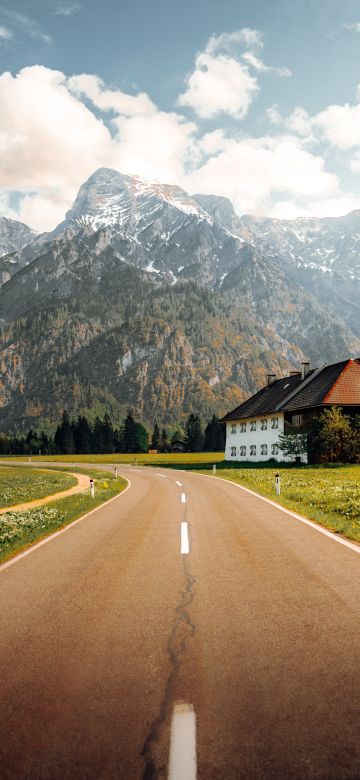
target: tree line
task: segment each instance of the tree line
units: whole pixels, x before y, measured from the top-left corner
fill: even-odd
[[[199,415],[192,413],[187,418],[184,431],[178,429],[170,433],[156,422],[151,432],[143,423],[136,420],[131,410],[118,428],[114,426],[109,415],[106,412],[103,418],[97,417],[92,425],[84,415],[79,415],[76,420],[70,418],[68,412],[64,411],[53,437],[43,432],[38,432],[32,429],[23,437],[0,435],[0,454],[28,455],[47,454],[98,454],[121,453],[146,453],[149,449],[167,453],[175,449],[182,449],[188,452],[213,451],[223,451],[225,446],[225,427],[214,414],[204,427]]]

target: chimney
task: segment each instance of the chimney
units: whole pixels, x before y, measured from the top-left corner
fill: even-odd
[[[306,362],[301,362],[301,377],[303,381],[309,373],[310,366],[310,362],[304,361]]]
[[[267,386],[268,388],[275,382],[276,378],[276,374],[267,374],[266,376],[267,382]]]

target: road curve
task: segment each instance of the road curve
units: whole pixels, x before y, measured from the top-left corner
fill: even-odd
[[[260,499],[225,482],[178,471],[121,467],[121,474],[132,480],[129,491],[25,557],[0,570],[0,773],[2,780],[151,780],[168,777],[171,714],[177,701],[192,705],[196,719],[197,777],[201,780],[280,779],[353,780],[360,777],[360,597],[360,555]]]

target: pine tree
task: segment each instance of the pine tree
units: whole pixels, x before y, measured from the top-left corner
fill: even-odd
[[[158,450],[160,445],[160,433],[159,428],[157,422],[155,422],[150,447],[152,448],[150,449]]]
[[[96,416],[94,424],[92,429],[91,440],[91,448],[93,453],[98,454],[102,453],[104,451],[103,444],[103,424],[99,416]]]
[[[170,452],[171,448],[166,429],[164,428],[162,431],[161,435],[160,444],[159,446],[160,452]]]
[[[119,453],[123,453],[124,451],[123,427],[119,428],[114,429],[114,452]]]
[[[91,430],[88,421],[85,416],[81,416],[79,415],[76,426],[75,435],[75,440],[76,452],[80,454],[87,454],[91,452]]]
[[[135,447],[134,452],[145,453],[148,451],[149,443],[149,435],[147,429],[140,423],[135,423]]]
[[[113,428],[112,423],[108,414],[109,413],[105,413],[103,422],[102,437],[102,452],[107,453],[112,453],[114,448],[114,432]]]
[[[192,413],[188,417],[185,428],[186,436],[186,447],[189,452],[197,452],[201,451],[203,443],[203,437],[201,428],[201,424],[199,416]]]
[[[212,418],[208,423],[205,429],[204,447],[205,451],[213,452],[217,452],[221,451],[225,449],[225,427],[218,419],[214,414]]]
[[[129,410],[128,414],[124,422],[123,431],[123,444],[125,453],[134,453],[138,450],[136,448],[137,444],[136,435],[136,423],[133,416],[131,411]]]
[[[56,451],[61,454],[70,454],[75,452],[75,446],[73,432],[71,423],[68,414],[65,410],[62,415],[62,422],[57,428],[54,439]]]

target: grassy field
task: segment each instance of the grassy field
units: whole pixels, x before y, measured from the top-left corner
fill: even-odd
[[[217,470],[217,476],[247,487],[316,522],[320,523],[336,533],[340,533],[353,540],[360,542],[360,465],[352,466],[318,467],[300,467],[282,468],[280,472],[281,480],[281,497],[275,496],[275,474],[278,468],[237,468]],[[212,474],[212,472],[201,469],[202,474]]]
[[[56,463],[61,462],[72,464],[90,463],[93,464],[115,464],[128,463],[140,465],[173,466],[191,465],[201,463],[221,463],[224,459],[224,453],[207,453],[160,453],[155,455],[147,454],[126,454],[86,455],[55,455],[33,456],[30,463],[52,462]],[[22,456],[13,456],[10,458],[0,457],[0,460],[12,462],[28,463],[30,458]]]
[[[76,479],[69,474],[57,472],[52,470],[50,471],[31,469],[26,469],[19,467],[0,467],[0,507],[4,507],[42,498],[51,494],[66,490],[77,484]]]
[[[123,491],[126,486],[126,481],[120,478],[115,479],[114,475],[94,470],[85,470],[80,471],[95,479],[95,496],[93,500],[89,493],[82,493],[54,501],[47,505],[22,512],[7,512],[0,516],[0,562],[43,537],[64,526],[92,509]],[[68,476],[64,473],[59,476]]]

